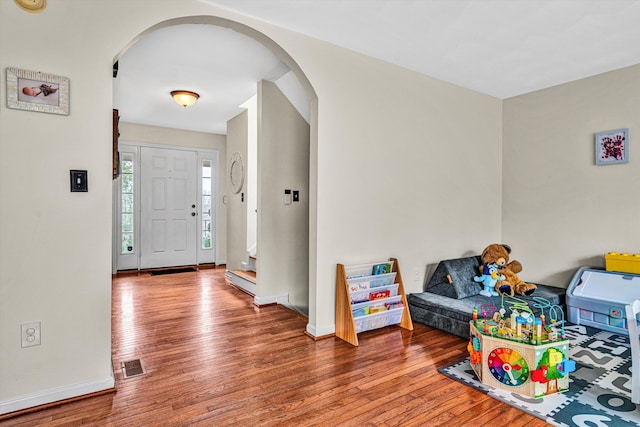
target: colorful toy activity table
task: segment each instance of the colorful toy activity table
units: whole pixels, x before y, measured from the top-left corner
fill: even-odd
[[[522,341],[510,340],[482,332],[488,329],[482,321],[471,321],[470,323],[470,335],[469,350],[472,368],[481,382],[496,388],[515,392],[527,397],[539,397],[563,391],[569,389],[569,373],[575,370],[575,362],[569,360],[569,340],[561,339],[533,344]]]

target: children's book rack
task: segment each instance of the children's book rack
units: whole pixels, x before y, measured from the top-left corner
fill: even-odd
[[[413,326],[408,308],[404,286],[397,259],[392,257],[389,260],[358,265],[346,266],[342,264],[337,264],[336,289],[336,336],[358,347],[358,333],[391,325],[398,325],[404,329],[413,330]]]

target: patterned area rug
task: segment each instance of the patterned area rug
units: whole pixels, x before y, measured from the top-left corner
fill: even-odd
[[[440,369],[441,373],[483,392],[492,397],[540,418],[553,425],[582,427],[591,426],[640,426],[640,406],[631,402],[631,355],[628,336],[583,326],[570,325],[565,328],[566,333],[570,340],[570,359],[576,361],[576,371],[570,374],[569,390],[540,398],[530,398],[511,392],[494,388],[483,384],[478,381],[469,363],[469,359]]]

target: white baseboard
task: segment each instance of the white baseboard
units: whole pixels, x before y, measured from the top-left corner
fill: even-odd
[[[114,388],[115,384],[115,378],[113,372],[111,376],[103,379],[81,383],[73,384],[44,391],[33,394],[20,397],[16,399],[0,402],[0,414],[5,414],[55,402],[97,392]]]
[[[308,324],[307,324],[306,328],[306,332],[310,335],[314,337],[321,337],[323,336],[335,334],[335,325],[319,328],[315,327],[314,325]]]
[[[282,295],[260,296],[254,296],[254,303],[258,306],[271,304],[275,303],[284,305],[288,305],[289,300],[288,299],[288,294],[280,294]]]

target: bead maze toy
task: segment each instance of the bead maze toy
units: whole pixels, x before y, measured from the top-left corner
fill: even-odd
[[[470,338],[468,346],[471,366],[480,381],[485,384],[501,389],[515,392],[528,397],[539,397],[567,390],[569,386],[569,373],[575,371],[575,362],[569,359],[569,341],[564,334],[564,313],[559,306],[552,305],[545,299],[534,297],[533,307],[539,309],[540,316],[536,317],[527,303],[519,299],[505,296],[500,309],[496,310],[493,302],[485,303],[478,301],[470,325]],[[510,311],[510,316],[506,318],[505,299]]]

